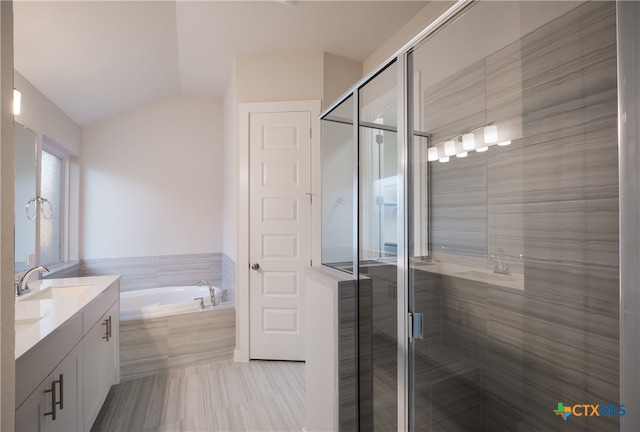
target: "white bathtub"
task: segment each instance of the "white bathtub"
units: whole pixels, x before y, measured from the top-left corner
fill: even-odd
[[[230,301],[220,303],[222,289],[215,287],[215,293],[217,305],[212,308],[211,306],[209,290],[207,286],[197,286],[180,286],[144,289],[124,292],[120,292],[120,320],[124,321],[138,319],[159,317],[201,311],[200,300],[193,300],[200,297],[204,298],[205,310],[233,307]]]

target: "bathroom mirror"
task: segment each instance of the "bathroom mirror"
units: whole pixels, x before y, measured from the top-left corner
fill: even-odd
[[[29,219],[25,210],[29,201],[36,196],[37,160],[37,133],[18,123],[14,122],[14,166],[15,190],[15,272],[21,272],[35,265],[36,233],[36,219]]]

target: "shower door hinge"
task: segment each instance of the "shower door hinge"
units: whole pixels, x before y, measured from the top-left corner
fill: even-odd
[[[423,340],[423,314],[419,313],[408,313],[409,323],[409,336],[410,340]]]

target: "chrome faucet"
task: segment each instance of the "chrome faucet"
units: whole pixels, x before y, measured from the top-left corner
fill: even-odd
[[[509,264],[504,261],[499,255],[493,254],[490,257],[491,260],[496,261],[496,264],[494,269],[493,272],[497,274],[504,275],[511,275],[511,271],[509,269]]]
[[[28,270],[24,274],[15,284],[16,288],[16,292],[17,296],[29,293],[31,288],[28,288],[28,280],[32,273],[38,271],[42,271],[47,273],[50,271],[46,267],[42,266],[38,266]]]
[[[206,280],[203,279],[198,282],[198,286],[202,286],[207,285],[209,290],[210,295],[211,307],[216,306],[217,302],[216,304],[214,289],[210,283]]]

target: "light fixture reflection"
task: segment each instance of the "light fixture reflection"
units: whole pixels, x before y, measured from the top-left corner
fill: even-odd
[[[497,146],[506,146],[511,144],[511,141],[510,140],[506,141],[498,142]]]
[[[475,149],[475,139],[474,134],[470,133],[468,134],[464,134],[462,137],[463,149],[468,151],[471,150]]]
[[[13,89],[13,114],[15,115],[19,115],[21,111],[21,94],[17,89]]]
[[[439,159],[438,148],[436,147],[432,147],[428,148],[428,153],[427,158],[428,156],[428,161],[434,161]]]
[[[496,143],[498,140],[498,133],[497,126],[495,125],[492,125],[484,127],[484,142],[487,144]]]
[[[477,152],[486,152],[488,150],[488,146],[484,146],[484,147],[477,148],[476,151]]]
[[[446,156],[441,158],[440,157],[439,162],[444,163],[449,162],[450,158],[449,156]]]
[[[447,156],[452,156],[456,154],[456,145],[454,141],[446,141],[444,144],[444,155]]]
[[[457,140],[456,141],[456,157],[461,158],[463,158],[467,156],[467,151],[464,150],[461,142]]]

